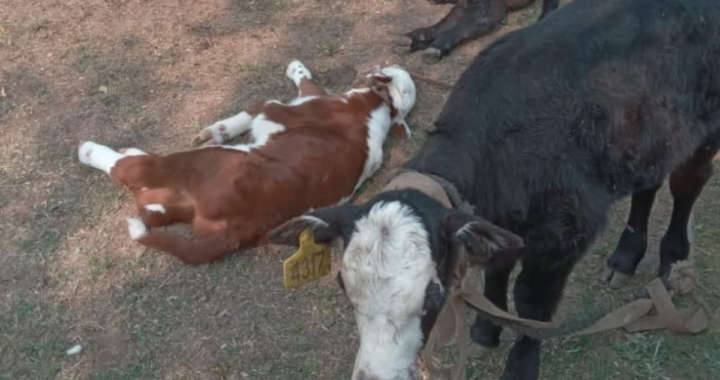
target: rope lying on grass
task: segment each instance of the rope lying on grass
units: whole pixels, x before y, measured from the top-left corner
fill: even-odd
[[[668,290],[672,290],[679,294],[688,294],[697,286],[698,274],[694,267],[688,262],[679,262],[674,265],[669,280],[665,281],[657,278],[645,286],[645,290],[634,294],[631,302],[609,312],[599,312],[588,318],[561,324],[524,319],[513,315],[498,308],[476,290],[465,286],[463,279],[455,278],[461,282],[451,293],[445,307],[441,312],[422,352],[422,359],[427,371],[432,379],[441,379],[462,380],[466,379],[466,365],[469,358],[469,340],[466,314],[467,306],[499,325],[512,329],[523,335],[539,339],[588,335],[621,328],[630,333],[667,329],[675,333],[686,335],[699,333],[708,327],[709,318],[705,309],[699,306],[681,310],[675,309]],[[437,348],[450,345],[455,340],[459,358],[451,369],[440,369],[437,361],[431,356]]]

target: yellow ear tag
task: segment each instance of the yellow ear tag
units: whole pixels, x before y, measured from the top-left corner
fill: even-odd
[[[331,274],[331,250],[328,245],[316,244],[312,233],[308,228],[301,233],[299,240],[299,249],[283,263],[284,283],[286,290],[293,289]]]

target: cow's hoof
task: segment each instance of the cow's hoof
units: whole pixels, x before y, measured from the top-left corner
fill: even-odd
[[[611,268],[607,268],[602,275],[602,281],[608,283],[611,289],[617,289],[622,287],[628,284],[632,276],[617,271]]]
[[[442,56],[442,51],[436,48],[431,47],[422,51],[422,60],[427,64],[433,64],[437,63],[441,60]]]

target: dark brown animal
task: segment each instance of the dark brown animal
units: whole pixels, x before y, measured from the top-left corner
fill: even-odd
[[[426,61],[437,61],[450,53],[455,47],[464,42],[490,33],[499,28],[507,13],[525,8],[536,0],[429,0],[437,4],[456,4],[445,17],[433,26],[416,29],[404,35],[405,39],[398,43],[402,46],[409,46],[411,53],[422,50]],[[559,0],[541,0],[543,4],[542,12],[538,19],[542,19],[550,12],[558,8]]]

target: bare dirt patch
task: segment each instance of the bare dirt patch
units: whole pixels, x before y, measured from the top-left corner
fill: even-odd
[[[238,111],[256,98],[290,98],[295,91],[283,72],[290,59],[303,59],[324,86],[336,91],[376,65],[398,63],[423,76],[452,84],[479,49],[500,35],[535,20],[538,6],[510,15],[502,31],[466,45],[437,65],[427,66],[420,57],[392,53],[392,34],[435,23],[450,8],[419,0],[316,1],[310,0],[220,0],[200,2],[160,0],[27,1],[7,0],[0,7],[0,171],[0,379],[349,379],[357,341],[350,309],[331,277],[290,293],[282,288],[281,262],[292,252],[271,247],[243,253],[215,265],[188,268],[168,256],[134,245],[127,237],[124,218],[133,215],[129,198],[103,174],[81,169],[74,154],[78,142],[87,138],[116,147],[132,146],[163,153],[189,147],[191,138],[202,127]],[[633,336],[610,334],[592,338],[548,343],[543,379],[720,379],[720,333],[715,324],[710,332],[696,338],[678,338],[660,334]],[[710,185],[699,209],[697,258],[704,280],[700,294],[716,314],[720,307],[717,247],[720,205],[714,200],[720,191],[717,180]],[[595,280],[620,230],[619,217],[606,238],[597,244],[575,276],[561,314],[575,315],[596,304],[613,305],[623,299]],[[370,197],[387,180],[388,170],[402,163],[418,148],[447,95],[446,90],[420,81],[418,102],[410,120],[414,135],[408,142],[388,141],[385,170],[368,183],[360,197]],[[470,365],[475,378],[498,376],[506,350],[502,350]],[[655,243],[636,281],[639,286],[654,274]],[[657,216],[668,216],[667,196],[657,208]],[[77,344],[83,345],[80,354],[66,357],[65,350]],[[653,230],[661,231],[667,219],[658,218]]]

